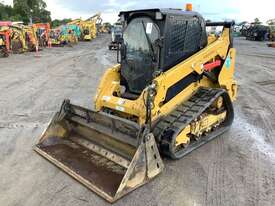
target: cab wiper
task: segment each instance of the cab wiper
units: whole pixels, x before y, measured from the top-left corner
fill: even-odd
[[[150,55],[153,61],[155,61],[156,60],[155,53],[152,42],[151,41],[147,33],[146,34],[146,30],[145,25],[143,20],[142,22],[144,33],[146,37],[147,41],[149,45],[149,47]]]

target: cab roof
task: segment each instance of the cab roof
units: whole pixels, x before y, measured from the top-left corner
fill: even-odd
[[[127,16],[131,16],[133,14],[144,14],[160,12],[161,13],[164,15],[170,14],[171,15],[178,15],[193,16],[201,16],[198,12],[192,11],[188,11],[180,9],[168,8],[159,9],[161,8],[155,8],[153,9],[143,9],[139,10],[121,11],[119,14],[119,16],[123,15]]]

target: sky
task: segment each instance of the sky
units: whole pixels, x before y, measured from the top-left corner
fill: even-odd
[[[119,11],[149,8],[185,8],[185,3],[193,3],[193,11],[197,11],[203,15],[205,19],[216,20],[234,19],[236,22],[247,21],[252,22],[257,17],[264,23],[269,19],[275,18],[275,0],[263,0],[259,1],[247,0],[229,0],[225,1],[219,0],[190,0],[188,1],[176,0],[106,0],[44,0],[47,4],[47,9],[52,13],[52,19],[74,18],[88,18],[92,16],[96,13],[100,12],[104,22],[109,22],[114,23],[118,18]],[[6,4],[12,4],[12,0],[0,0]]]

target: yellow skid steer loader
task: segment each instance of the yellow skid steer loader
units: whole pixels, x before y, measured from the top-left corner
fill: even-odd
[[[223,133],[229,128],[233,120],[233,112],[232,101],[236,100],[237,86],[233,78],[235,61],[235,50],[233,46],[231,28],[234,22],[217,22],[207,23],[197,12],[174,9],[150,9],[123,12],[119,14],[124,26],[124,30],[118,54],[118,64],[107,70],[102,79],[95,98],[95,111],[71,104],[69,100],[64,101],[59,112],[57,112],[35,147],[36,151],[70,175],[107,200],[113,202],[152,179],[162,171],[164,167],[161,156],[166,156],[172,159],[178,159]],[[206,26],[223,26],[223,32],[209,41],[206,31]]]

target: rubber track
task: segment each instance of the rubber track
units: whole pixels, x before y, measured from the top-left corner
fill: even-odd
[[[173,159],[178,159],[184,156],[192,151],[198,147],[204,144],[225,131],[226,128],[221,129],[217,129],[218,131],[211,132],[210,135],[204,136],[198,141],[191,141],[189,145],[181,150],[176,152],[173,151],[174,146],[177,135],[189,124],[194,120],[200,116],[219,96],[224,95],[226,100],[226,105],[228,112],[234,113],[231,102],[228,95],[224,89],[208,88],[204,88],[202,87],[188,100],[179,106],[172,112],[161,120],[157,124],[154,128],[153,132],[159,145],[161,153]],[[233,119],[233,114],[232,114],[228,120],[228,123],[231,124]]]

